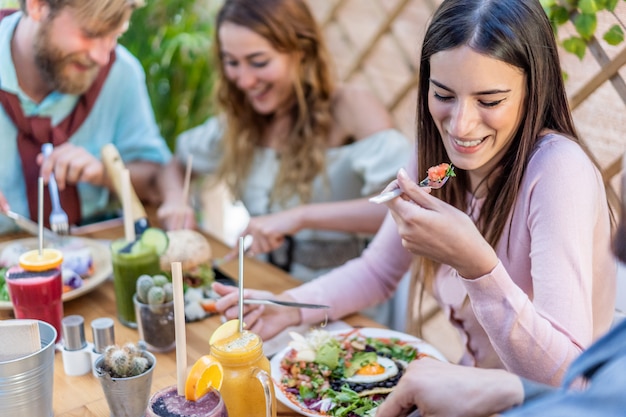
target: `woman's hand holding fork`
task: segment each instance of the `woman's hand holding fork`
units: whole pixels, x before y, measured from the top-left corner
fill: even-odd
[[[494,250],[483,237],[470,217],[466,214],[452,206],[429,194],[427,189],[419,187],[414,181],[410,179],[404,170],[400,170],[395,184],[403,190],[402,196],[386,203],[397,225],[399,234],[402,239],[402,244],[405,249],[414,254],[427,257],[437,262],[447,264],[456,269],[463,278],[470,279],[477,278],[490,272],[498,264],[498,258]]]

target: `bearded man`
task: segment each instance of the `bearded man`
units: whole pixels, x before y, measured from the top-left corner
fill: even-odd
[[[154,178],[159,167],[170,160],[171,154],[157,127],[145,84],[145,75],[139,63],[118,41],[127,28],[133,10],[143,5],[143,0],[20,0],[21,11],[0,10],[0,156],[0,210],[12,210],[37,220],[37,177],[42,176],[46,184],[53,172],[61,194],[61,202],[70,219],[70,224],[83,224],[100,217],[109,209],[109,195],[112,186],[100,158],[100,150],[105,144],[112,143],[117,147],[130,173],[133,186],[142,200],[151,201]],[[12,231],[13,223],[0,215],[0,234]],[[44,159],[40,149],[43,143],[53,143],[54,151]],[[46,202],[44,219],[48,219],[50,204]]]

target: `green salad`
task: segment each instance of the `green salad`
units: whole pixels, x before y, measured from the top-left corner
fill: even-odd
[[[291,402],[310,414],[343,417],[364,417],[373,416],[376,408],[392,390],[398,382],[408,363],[416,358],[418,354],[417,348],[404,341],[394,338],[374,338],[364,336],[357,330],[338,336],[334,336],[323,330],[314,330],[305,337],[296,333],[290,333],[293,340],[290,344],[291,349],[280,361],[280,389]]]

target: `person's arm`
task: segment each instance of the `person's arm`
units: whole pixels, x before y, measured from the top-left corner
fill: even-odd
[[[615,286],[615,264],[610,254],[610,228],[605,196],[601,177],[578,146],[562,138],[560,143],[548,143],[536,153],[529,165],[512,221],[510,234],[503,236],[498,247],[498,254],[502,262],[491,272],[475,280],[462,280],[468,292],[473,310],[506,368],[520,376],[555,386],[559,385],[568,366],[593,339],[608,328],[612,317]],[[568,175],[553,175],[567,170]]]
[[[524,395],[523,385],[518,377],[504,370],[475,368],[451,364],[428,358],[412,361],[394,390],[377,409],[376,417],[394,417],[406,414],[417,406],[421,417],[437,416],[458,417],[478,417],[489,416],[509,409],[521,403]]]
[[[175,155],[158,175],[157,180],[157,187],[161,200],[157,215],[162,226],[167,229],[186,228],[192,228],[196,226],[193,210],[189,202],[184,200],[183,196],[184,178],[187,163],[191,159],[192,169],[192,175],[212,173],[216,169],[220,159],[219,145],[222,135],[222,130],[217,118],[213,117],[203,123],[180,134],[176,141],[176,151]]]
[[[252,217],[241,236],[250,235],[254,238],[250,251],[255,254],[266,253],[278,248],[283,242],[285,236],[293,235],[303,229],[329,230],[353,233],[374,234],[380,227],[387,211],[386,207],[374,204],[365,198],[359,199],[303,205],[275,213]]]
[[[264,339],[271,338],[289,326],[307,323],[321,323],[327,320],[337,320],[347,315],[377,304],[390,297],[410,265],[411,255],[402,247],[393,218],[387,216],[376,236],[360,256],[310,282],[275,296],[277,299],[329,305],[331,309],[304,309],[296,310],[291,314],[284,314],[284,308],[267,306],[245,306],[244,322]],[[217,311],[230,319],[238,318],[238,297],[236,288],[220,285],[213,285],[216,292],[223,297],[216,303]],[[271,296],[265,292],[259,293],[253,290],[246,290],[245,296],[257,297],[261,298]]]
[[[303,229],[319,229],[368,234],[375,234],[380,227],[387,212],[386,207],[369,202],[367,198],[351,200],[303,205],[288,211],[293,211],[293,216],[298,220],[294,229],[287,231],[287,234],[292,234],[297,231]]]
[[[161,196],[161,204],[157,211],[157,216],[162,227],[168,230],[183,228],[195,228],[195,223],[193,210],[187,201],[184,200],[183,192],[184,184],[184,175],[183,170],[185,169],[175,155],[170,161],[161,171],[157,178],[158,189]]]

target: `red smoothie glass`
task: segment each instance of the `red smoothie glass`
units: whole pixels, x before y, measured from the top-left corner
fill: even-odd
[[[62,289],[63,285],[60,265],[63,259],[61,251],[54,249],[43,249],[40,255],[38,250],[28,251],[19,257],[19,266],[13,266],[7,271],[6,282],[16,319],[36,319],[44,321],[54,326],[57,332],[56,343],[60,340],[62,333],[63,304],[62,297]]]

